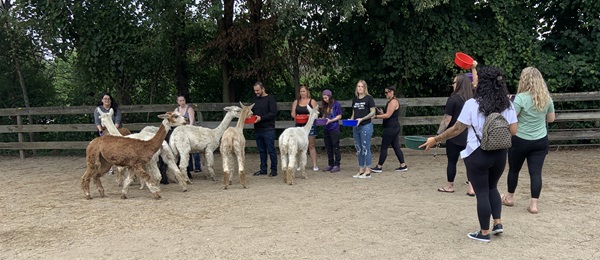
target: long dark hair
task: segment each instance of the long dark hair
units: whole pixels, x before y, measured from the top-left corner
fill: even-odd
[[[479,111],[486,116],[494,112],[500,113],[506,109],[510,108],[510,104],[507,87],[505,82],[502,70],[495,67],[490,66],[488,67],[483,67],[478,70],[478,84],[475,93],[475,98],[479,105]]]
[[[325,102],[324,100],[321,101],[322,105],[321,106],[321,111],[324,118],[327,118],[332,112],[332,110],[335,100],[333,97],[334,96],[329,96],[329,102]]]
[[[118,109],[119,105],[118,104],[112,96],[108,93],[104,93],[100,96],[100,100],[97,106],[103,106],[102,99],[105,95],[110,97],[111,102],[111,106],[110,106],[113,110],[116,113],[119,108]]]
[[[451,95],[458,95],[465,101],[474,97],[474,92],[471,81],[470,80],[467,75],[463,74],[460,74],[456,76],[456,87],[455,89]]]

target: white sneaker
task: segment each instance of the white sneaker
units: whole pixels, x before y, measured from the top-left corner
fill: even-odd
[[[299,165],[296,169],[296,171],[299,171],[297,172],[301,171],[301,167]]]
[[[364,173],[358,173],[354,175],[351,177],[356,178],[361,178],[362,175],[363,177]]]
[[[316,166],[313,166],[313,171],[319,171],[319,170],[318,166],[314,165]]]
[[[366,179],[371,178],[371,173],[367,173],[367,174],[360,175],[358,178],[362,179]]]

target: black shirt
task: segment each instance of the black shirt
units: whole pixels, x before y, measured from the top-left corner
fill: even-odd
[[[370,108],[375,108],[375,101],[373,97],[369,95],[368,95],[360,99],[357,97],[354,98],[352,102],[353,111],[354,115],[354,119],[362,118],[366,116],[370,113]],[[371,119],[369,118],[370,119],[363,120],[360,125],[365,125],[371,123]]]
[[[458,95],[453,95],[448,98],[445,108],[445,114],[452,116],[451,120],[447,128],[452,127],[456,122],[463,108],[465,101]],[[448,140],[458,145],[462,146],[466,146],[468,131],[463,131],[462,133],[453,138]]]
[[[394,111],[390,117],[386,119],[383,119],[382,127],[383,126],[384,128],[391,127],[397,128],[395,127],[400,127],[400,124],[398,120],[398,115],[400,110],[399,108],[395,110]],[[386,113],[388,108],[388,106],[391,100],[386,103],[386,104],[383,111]]]
[[[275,129],[275,124],[277,113],[278,113],[276,100],[273,95],[263,96],[259,97],[255,96],[253,100],[254,106],[252,110],[254,115],[260,116],[261,120],[254,124],[255,131],[266,131]]]

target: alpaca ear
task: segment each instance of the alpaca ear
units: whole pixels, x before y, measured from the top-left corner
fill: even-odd
[[[241,101],[239,102],[241,107],[244,107],[244,105]]]
[[[114,114],[114,112],[112,108],[110,108],[108,114],[110,115],[111,119]]]
[[[157,116],[159,117],[157,118],[164,119],[165,119],[169,117],[169,114],[161,114]]]
[[[253,104],[255,103],[251,104],[249,108],[252,109],[253,108],[255,104]]]

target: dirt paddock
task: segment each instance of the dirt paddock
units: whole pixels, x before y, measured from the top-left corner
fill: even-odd
[[[294,186],[285,185],[280,177],[248,176],[248,189],[242,189],[236,176],[228,190],[222,190],[222,181],[204,180],[201,174],[195,174],[188,192],[183,193],[177,184],[161,185],[163,200],[154,200],[148,190],[139,190],[138,184],[131,187],[128,200],[120,199],[120,190],[113,175],[102,178],[108,197],[101,198],[92,183],[92,200],[86,200],[80,187],[80,181],[85,165],[85,157],[34,157],[23,160],[14,157],[0,156],[0,259],[485,259],[600,259],[600,195],[600,149],[553,151],[548,156],[543,175],[543,188],[537,215],[528,214],[529,180],[526,168],[521,172],[515,207],[503,207],[502,214],[505,232],[487,244],[468,239],[466,234],[478,229],[475,198],[466,196],[464,165],[460,161],[455,193],[440,193],[435,190],[445,184],[445,155],[435,158],[429,153],[405,150],[409,171],[400,174],[392,171],[398,164],[397,159],[389,157],[383,171],[370,179],[354,179],[356,160],[354,154],[343,154],[342,172],[334,174],[310,171],[308,180],[299,178]],[[258,170],[258,154],[248,154],[246,159],[248,172]],[[506,171],[499,184],[500,192],[506,192]],[[326,153],[319,152],[319,167],[326,164]],[[217,178],[222,178],[221,166],[216,165]],[[221,162],[218,153],[214,160]]]

